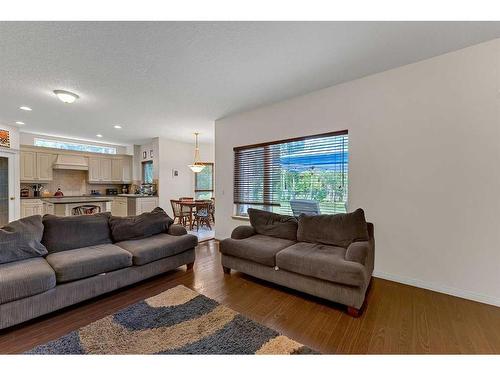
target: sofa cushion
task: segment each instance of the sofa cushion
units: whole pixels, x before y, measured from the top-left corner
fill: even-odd
[[[151,237],[142,239],[119,242],[115,244],[131,253],[133,257],[133,265],[142,265],[164,258],[172,256],[193,248],[198,245],[198,240],[196,236],[188,234],[182,235],[157,234]]]
[[[82,279],[102,273],[108,272],[127,267],[132,265],[132,254],[118,246],[110,244],[104,244],[49,254],[46,259],[55,272],[57,281],[59,283]]]
[[[299,219],[297,237],[297,241],[302,242],[319,243],[347,248],[353,241],[365,241],[369,239],[368,231],[363,209],[357,209],[356,211],[346,214],[324,215],[317,215],[313,216],[301,215]]]
[[[47,249],[40,243],[43,235],[43,226],[41,216],[36,215],[23,218],[12,222],[0,229],[0,264],[36,257],[47,255]]]
[[[296,241],[297,239],[297,230],[298,226],[297,219],[292,216],[282,215],[266,211],[249,208],[248,211],[250,222],[252,226],[258,234]]]
[[[116,242],[124,241],[149,237],[153,235],[166,232],[173,221],[162,208],[158,207],[153,210],[153,211],[141,214],[137,216],[121,217],[116,217],[112,216],[109,221],[113,240]]]
[[[55,287],[56,283],[56,279],[54,271],[48,264],[44,258],[38,257],[0,265],[0,304],[24,298],[44,292]]]
[[[276,264],[279,268],[299,274],[347,285],[358,286],[362,286],[365,281],[365,269],[361,264],[344,260],[346,249],[338,247],[320,244],[299,242],[277,253],[276,258]]]
[[[43,216],[44,232],[42,240],[49,253],[53,253],[68,250],[103,244],[111,244],[111,240],[109,226],[108,222],[109,218],[109,213],[99,213],[101,214],[61,217],[50,215]]]
[[[244,239],[237,239],[227,238],[220,242],[220,251],[224,254],[253,261],[268,266],[275,266],[275,255],[281,250],[294,244],[294,241],[266,236],[258,234]]]

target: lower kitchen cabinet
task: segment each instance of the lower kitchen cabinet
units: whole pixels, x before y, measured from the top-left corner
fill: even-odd
[[[35,215],[43,215],[44,213],[44,206],[42,201],[38,199],[23,199],[25,200],[21,200],[21,218],[22,218]]]
[[[111,206],[111,212],[113,216],[128,216],[128,198],[124,197],[117,197],[115,198],[114,198],[112,203]]]
[[[158,197],[121,197],[119,196],[113,199],[111,211],[113,216],[132,216],[139,215],[145,212],[151,212],[154,208],[158,207],[159,202]]]

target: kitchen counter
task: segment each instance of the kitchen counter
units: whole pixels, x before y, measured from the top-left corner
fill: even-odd
[[[79,197],[60,197],[38,198],[43,201],[55,204],[65,204],[76,203],[105,202],[109,202],[113,200],[113,197],[109,196],[83,196]]]
[[[154,198],[158,197],[157,195],[153,195],[137,194],[118,194],[119,197],[136,198]]]

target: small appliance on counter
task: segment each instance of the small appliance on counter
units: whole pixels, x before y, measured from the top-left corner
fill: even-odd
[[[121,190],[122,194],[128,194],[129,190],[128,185],[123,185]]]
[[[58,188],[58,189],[54,194],[55,197],[63,197],[64,195],[60,188]]]
[[[101,194],[102,193],[98,190],[91,190],[90,195],[93,196],[100,196]]]
[[[29,188],[28,188],[24,187],[26,188],[21,188],[20,193],[21,198],[28,198],[29,196]]]
[[[106,191],[106,195],[118,195],[118,189],[116,188],[107,188]]]

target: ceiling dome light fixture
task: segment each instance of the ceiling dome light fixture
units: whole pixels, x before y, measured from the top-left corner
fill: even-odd
[[[96,137],[101,138],[104,136],[101,134],[96,134]]]
[[[122,126],[120,125],[114,125],[114,128],[117,129],[122,129]]]
[[[25,123],[21,121],[16,121],[15,123],[19,125],[25,125]]]
[[[64,90],[53,90],[54,93],[62,102],[70,104],[71,103],[75,102],[79,97],[77,94]]]
[[[18,108],[25,111],[32,111],[32,109],[30,107],[26,106],[22,106]]]
[[[199,133],[195,131],[195,145],[194,160],[193,164],[187,166],[195,173],[199,173],[204,169],[205,165],[200,162],[199,159],[200,159],[199,152],[198,137]]]

